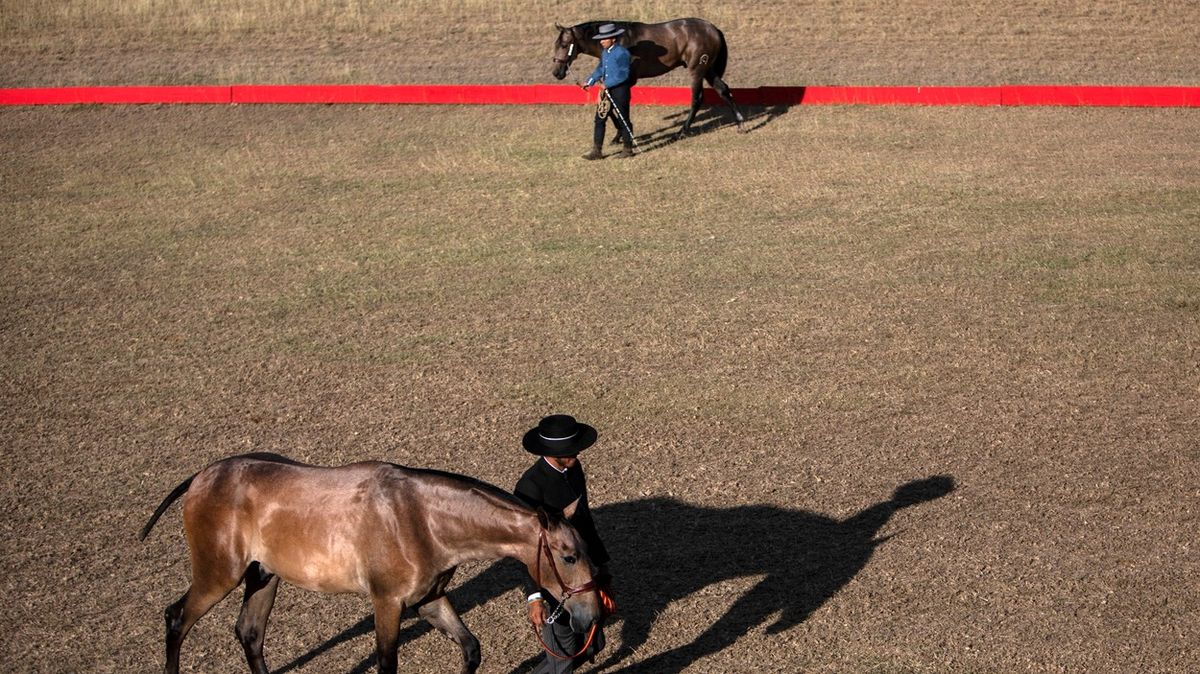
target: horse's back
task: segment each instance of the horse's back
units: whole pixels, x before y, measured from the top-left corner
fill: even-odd
[[[256,561],[294,585],[325,592],[366,592],[370,573],[384,565],[401,567],[415,563],[420,550],[429,550],[431,514],[455,511],[474,499],[472,493],[481,493],[494,503],[515,498],[488,484],[464,476],[373,461],[330,467],[308,465],[276,455],[259,454],[234,457],[211,464],[196,475],[184,503],[184,523],[193,549],[205,549],[235,565]]]
[[[677,39],[700,40],[721,40],[722,33],[715,25],[704,19],[693,17],[685,17],[651,24],[639,23],[630,24],[633,33],[648,36],[658,36],[671,35]]]
[[[395,506],[378,486],[395,470],[382,462],[364,462],[335,467],[313,466],[274,455],[247,455],[215,462],[196,475],[184,504],[184,526],[194,553],[225,559],[234,566],[257,561],[267,570],[300,587],[327,592],[366,592],[368,579],[363,572],[369,565],[373,539],[380,531],[394,529]]]
[[[259,453],[231,457],[212,463],[197,474],[188,495],[189,502],[204,498],[228,498],[232,496],[243,499],[248,492],[270,494],[298,489],[336,489],[375,473],[386,464],[379,462],[361,462],[335,467],[314,466],[274,454]],[[293,497],[303,495],[292,493]]]
[[[631,23],[628,45],[640,63],[636,67],[640,77],[655,77],[680,66],[697,67],[724,60],[725,47],[724,36],[716,26],[704,19],[689,17],[651,24]]]

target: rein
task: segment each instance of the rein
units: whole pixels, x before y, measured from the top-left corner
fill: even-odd
[[[539,532],[538,549],[536,554],[535,581],[539,587],[544,587],[542,580],[542,557],[544,556],[550,567],[558,584],[563,590],[563,595],[555,609],[545,621],[547,625],[552,624],[558,619],[564,609],[565,601],[576,595],[591,591],[601,592],[598,585],[594,579],[578,587],[569,586],[563,579],[554,560],[552,551],[546,537],[546,530],[542,528]],[[535,627],[534,631],[539,643],[545,652],[560,660],[572,660],[583,654],[591,644],[599,626],[599,621],[593,623],[588,633],[587,638],[579,651],[572,655],[561,655],[557,653],[547,645],[541,635],[541,631]]]

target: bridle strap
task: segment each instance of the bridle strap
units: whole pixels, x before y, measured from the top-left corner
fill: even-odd
[[[554,62],[562,64],[570,64],[574,58],[577,45],[573,42],[569,44],[566,59],[561,59],[556,56],[552,57]]]
[[[578,594],[595,590],[598,585],[594,579],[578,587],[570,586],[564,581],[554,560],[552,551],[546,537],[546,529],[540,529],[539,534],[535,580],[539,587],[543,587],[542,578],[541,562],[544,555],[556,580],[564,593],[562,601]]]
[[[598,585],[594,579],[578,587],[568,586],[562,578],[554,559],[552,550],[546,538],[546,530],[542,528],[539,532],[538,546],[536,556],[537,560],[535,570],[536,576],[535,581],[539,587],[544,587],[542,580],[542,556],[546,559],[559,585],[563,590],[563,596],[559,603],[560,609],[566,600],[575,595],[590,591],[596,590]],[[583,654],[590,647],[600,623],[596,622],[591,626],[586,639],[579,651],[572,655],[561,655],[551,648],[542,637],[540,628],[534,627],[535,634],[540,645],[546,653],[559,660],[572,660]]]

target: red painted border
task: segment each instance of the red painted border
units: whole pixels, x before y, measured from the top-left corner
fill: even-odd
[[[0,105],[123,104],[482,104],[490,105],[583,104],[595,102],[596,91],[586,92],[570,85],[236,85],[232,86],[151,86],[39,88],[0,89]],[[1007,85],[984,87],[813,86],[809,87],[766,87],[733,89],[734,99],[744,105],[911,105],[1200,107],[1200,87],[1162,87]],[[690,102],[690,90],[683,87],[638,86],[633,89],[633,104],[683,106]],[[708,105],[721,103],[715,91],[706,88],[703,99]]]
[[[588,93],[577,88],[557,85],[271,85],[236,85],[231,87],[233,103],[314,103],[323,104],[350,103],[393,104],[577,104],[588,102]]]
[[[1039,105],[1078,106],[1179,107],[1200,107],[1200,87],[1126,87],[1104,86],[1006,86],[1002,88],[1002,105],[1022,106]]]
[[[125,87],[83,87],[0,89],[0,104],[9,105],[115,104],[203,103],[216,104],[227,104],[231,102],[231,92],[229,86],[129,86]]]

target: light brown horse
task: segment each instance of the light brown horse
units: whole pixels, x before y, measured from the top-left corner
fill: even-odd
[[[377,462],[364,462],[333,468],[309,466],[273,454],[250,454],[215,462],[181,483],[161,503],[140,534],[142,540],[173,501],[184,495],[183,522],[191,557],[192,583],[184,595],[166,609],[166,674],[178,673],[181,643],[195,622],[244,581],[245,595],[235,630],[253,674],[269,674],[262,651],[265,631],[280,579],[316,592],[369,594],[374,606],[378,668],[384,674],[395,673],[401,612],[409,607],[461,646],[464,662],[461,672],[474,673],[480,662],[479,643],[459,618],[445,594],[457,566],[466,562],[508,557],[520,560],[546,589],[562,594],[574,628],[585,632],[600,616],[592,565],[580,535],[560,516],[532,509],[499,488],[468,477]]]
[[[594,38],[601,25],[611,23],[625,30],[617,39],[631,53],[631,85],[643,78],[656,77],[683,66],[690,73],[692,98],[688,115],[677,135],[681,137],[688,134],[702,100],[702,83],[707,81],[733,111],[738,130],[743,131],[744,116],[734,102],[730,89],[723,80],[728,60],[728,50],[724,35],[718,28],[706,20],[695,18],[683,18],[655,24],[619,21],[591,21],[567,27],[555,24],[558,32],[553,51],[553,77],[563,80],[574,60],[582,53],[599,58],[602,47]]]

